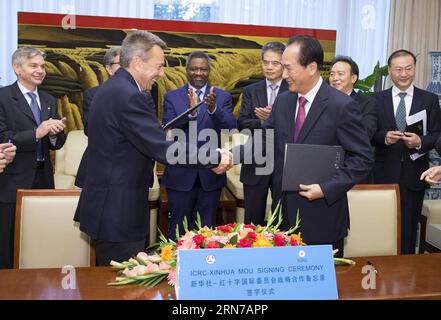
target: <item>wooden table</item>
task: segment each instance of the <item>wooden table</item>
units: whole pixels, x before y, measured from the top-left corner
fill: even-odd
[[[355,258],[356,265],[350,266],[337,266],[336,269],[339,297],[341,299],[441,299],[441,254],[416,255],[360,258]],[[109,299],[119,299],[130,300],[135,299],[158,300],[175,299],[174,291],[168,292],[164,283],[152,289],[136,286],[110,287],[105,284],[114,280],[116,273],[110,267],[97,267],[93,268],[76,268],[76,290],[66,290],[62,288],[62,281],[66,274],[61,273],[61,269],[28,269],[0,270],[0,299],[69,299],[80,300]],[[377,277],[375,290],[364,290],[361,285],[364,275],[360,272],[368,259],[376,266],[379,276]]]

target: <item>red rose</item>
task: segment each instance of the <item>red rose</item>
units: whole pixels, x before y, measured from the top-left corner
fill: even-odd
[[[229,233],[229,225],[224,225],[222,226],[215,227],[217,228],[215,229],[225,233]]]
[[[182,245],[183,241],[184,240],[179,240],[176,245],[176,247],[180,247]]]
[[[248,232],[247,235],[248,238],[252,240],[255,240],[257,236],[255,232]]]
[[[195,244],[197,248],[200,248],[204,240],[204,239],[203,235],[197,234],[199,235],[195,235],[192,239]]]
[[[273,238],[274,244],[276,247],[281,246],[285,246],[286,244],[285,237],[281,234],[276,234]]]
[[[210,242],[208,242],[205,247],[206,249],[219,248],[220,248],[220,246],[218,242],[214,241]]]
[[[254,226],[250,224],[246,225],[244,225],[243,228],[251,228],[249,229],[255,230],[255,226]]]
[[[253,241],[251,239],[243,238],[241,239],[237,242],[237,248],[246,248],[251,247]]]

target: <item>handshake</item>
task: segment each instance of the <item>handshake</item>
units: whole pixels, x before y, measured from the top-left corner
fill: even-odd
[[[224,148],[220,149],[221,148],[215,149],[220,152],[221,156],[221,160],[219,164],[216,168],[210,169],[217,174],[223,174],[234,166],[234,162],[233,155],[228,149]]]
[[[12,162],[15,156],[17,147],[11,143],[3,143],[1,144],[0,145],[0,173],[3,172],[6,165]]]

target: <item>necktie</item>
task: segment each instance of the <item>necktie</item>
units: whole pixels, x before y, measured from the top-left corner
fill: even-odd
[[[270,96],[269,105],[273,105],[274,102],[276,97],[276,90],[280,87],[277,85],[269,85],[269,86],[271,90]]]
[[[199,89],[196,90],[197,100],[198,105],[202,100],[202,94],[203,92]],[[201,107],[201,106],[199,106],[197,111],[199,114]]]
[[[299,107],[296,118],[295,123],[294,142],[296,142],[305,119],[305,106],[307,102],[306,98],[305,98],[302,96],[301,95],[298,99],[299,103]]]
[[[197,98],[197,102],[200,103],[202,100],[201,95],[202,91],[198,89],[197,91],[196,89],[196,93],[198,100]]]
[[[32,92],[27,92],[28,96],[31,98],[31,102],[30,107],[35,119],[37,126],[39,126],[41,122],[40,111],[40,109],[36,98],[36,94]],[[44,160],[44,156],[43,147],[41,139],[38,141],[37,148],[37,159],[38,161],[42,161]]]
[[[395,117],[397,128],[399,131],[404,132],[407,125],[406,119],[406,115],[405,96],[408,94],[405,92],[401,92],[400,94],[399,92],[400,100],[400,101],[398,105]]]

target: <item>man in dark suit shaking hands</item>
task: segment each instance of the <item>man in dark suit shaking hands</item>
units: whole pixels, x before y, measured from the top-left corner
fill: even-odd
[[[269,42],[262,47],[261,62],[265,79],[245,87],[243,90],[241,111],[237,121],[239,130],[249,129],[251,134],[257,129],[262,129],[262,124],[269,116],[275,99],[277,95],[287,91],[288,87],[286,81],[282,79],[283,67],[281,63],[282,54],[285,49],[285,45],[279,42]],[[244,222],[264,225],[265,212],[266,208],[268,189],[273,193],[272,180],[272,174],[256,174],[256,164],[242,164],[240,176],[240,180],[243,184],[244,192],[244,205],[245,215]]]
[[[143,92],[151,90],[155,81],[164,75],[164,50],[167,46],[160,38],[146,31],[133,31],[122,42],[120,58],[121,68],[101,86],[93,99],[89,116],[89,138],[87,162],[88,170],[74,219],[80,222],[80,229],[96,240],[97,265],[108,265],[111,260],[120,261],[126,260],[144,249],[149,227],[148,190],[152,182],[153,159],[162,163],[169,163],[188,154],[190,148],[180,148],[177,155],[167,154],[169,147],[175,143],[166,140],[166,136],[156,117],[155,110],[151,106],[149,99]],[[224,169],[228,169],[231,158],[225,149],[219,153],[211,152],[208,161],[212,163],[227,163]],[[218,170],[219,174],[226,170]]]
[[[12,142],[17,148],[16,155],[14,161],[6,167],[4,172],[0,176],[0,268],[11,268],[13,260],[13,242],[14,216],[16,196],[16,190],[20,188],[29,189],[54,189],[53,171],[49,151],[61,148],[65,142],[64,125],[65,118],[60,120],[57,110],[56,99],[38,88],[42,83],[46,74],[45,69],[44,52],[32,47],[19,47],[12,56],[12,64],[18,80],[13,84],[0,89],[0,143]]]
[[[367,176],[373,163],[373,157],[368,136],[361,122],[361,116],[358,105],[353,99],[325,83],[320,75],[324,54],[320,43],[310,36],[298,35],[290,39],[287,47],[282,56],[282,63],[284,67],[283,77],[288,83],[289,91],[277,96],[270,116],[264,124],[264,129],[274,129],[274,172],[273,176],[276,199],[281,197],[281,190],[285,147],[286,143],[325,145],[341,145],[346,153],[344,164],[329,181],[324,181],[317,184],[306,185],[300,184],[300,192],[288,192],[283,199],[283,216],[285,227],[295,226],[297,210],[299,211],[301,222],[300,230],[307,244],[332,244],[334,248],[339,250],[339,255],[343,256],[343,247],[349,224],[349,215],[346,192]]]
[[[416,57],[412,52],[405,50],[398,50],[391,54],[388,60],[389,73],[393,84],[392,88],[373,95],[378,104],[378,129],[374,136],[373,142],[375,149],[374,183],[394,183],[399,184],[401,205],[401,254],[415,254],[417,227],[418,222],[421,212],[425,189],[429,186],[425,182],[420,180],[420,176],[429,166],[429,158],[428,153],[434,146],[441,132],[441,116],[439,103],[436,95],[413,86],[416,64]],[[427,119],[427,135],[408,131],[406,117],[420,112],[425,112]],[[411,155],[418,153],[420,157],[412,159]]]

